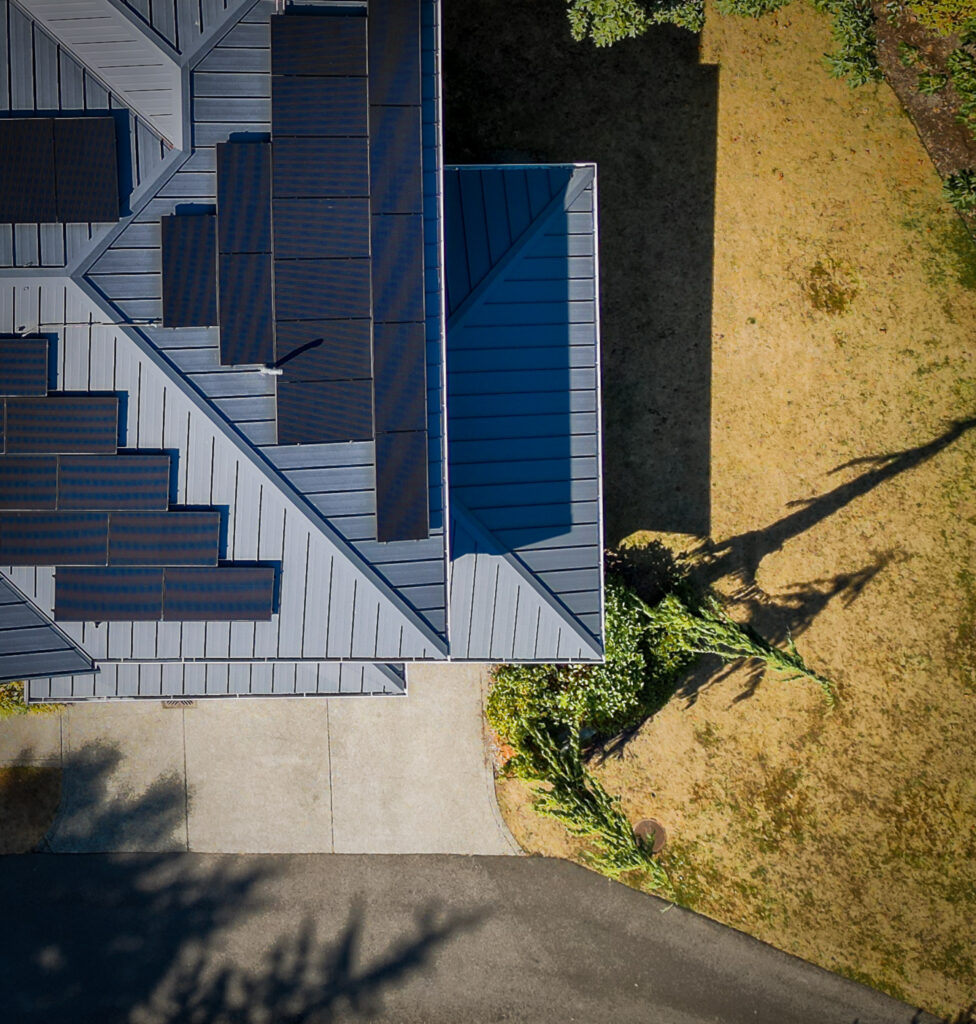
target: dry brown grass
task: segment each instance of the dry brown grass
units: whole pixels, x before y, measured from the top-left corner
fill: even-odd
[[[0,854],[26,853],[36,848],[50,827],[58,810],[61,788],[61,772],[59,768],[15,766],[0,768]]]
[[[887,86],[854,91],[826,77],[819,56],[830,48],[828,25],[807,6],[795,5],[779,13],[779,23],[709,18],[703,56],[720,64],[711,379],[711,553],[721,552],[715,582],[768,636],[792,626],[801,654],[840,686],[840,706],[828,714],[814,687],[755,677],[746,667],[722,676],[701,675],[696,693],[674,700],[598,773],[634,820],[653,815],[670,830],[669,862],[694,907],[784,949],[940,1013],[958,1013],[976,994],[976,779],[972,770],[976,712],[976,429],[960,429],[942,444],[924,448],[976,412],[976,252],[954,214],[940,199],[939,179]],[[517,783],[504,783],[500,797],[512,830],[529,850],[576,856],[555,824],[531,821]],[[687,538],[637,530],[624,543],[638,547],[654,540],[694,548]],[[624,429],[612,389],[605,393],[608,437]],[[805,501],[835,491],[792,528],[787,518]],[[918,457],[871,461],[915,448]]]

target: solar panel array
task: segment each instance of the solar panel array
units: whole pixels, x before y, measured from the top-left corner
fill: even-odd
[[[0,118],[0,223],[65,223],[118,221],[120,213],[118,164],[115,119],[110,116],[85,116],[81,117]]]
[[[221,514],[217,509],[172,509],[169,505],[171,462],[170,454],[118,450],[119,402],[118,395],[48,393],[48,338],[44,336],[0,336],[0,401],[2,408],[0,443],[0,564],[15,566],[55,566],[55,618],[66,620],[94,621],[147,619],[200,620],[271,619],[275,581],[275,567],[220,564]]]
[[[216,279],[217,255],[216,217],[210,214],[164,216],[161,221],[162,291],[162,320],[165,327],[212,326],[217,324],[217,292]]]
[[[381,541],[424,539],[429,533],[420,60],[420,9],[418,0],[373,0],[367,17],[359,7],[271,17],[271,142],[229,142],[217,145],[217,315],[223,364],[273,364],[277,370],[277,440],[279,445],[376,440],[377,537]],[[164,217],[164,326],[207,325],[212,270],[206,217]],[[184,257],[193,244],[200,250],[195,261]]]

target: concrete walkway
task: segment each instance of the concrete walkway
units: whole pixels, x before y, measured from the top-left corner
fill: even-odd
[[[188,708],[165,708],[155,700],[72,705],[60,716],[29,716],[0,724],[0,763],[59,764],[63,767],[62,808],[47,841],[54,852],[397,853],[511,854],[519,852],[498,814],[485,744],[481,711],[483,667],[421,665],[410,667],[407,698],[380,698],[203,700]]]

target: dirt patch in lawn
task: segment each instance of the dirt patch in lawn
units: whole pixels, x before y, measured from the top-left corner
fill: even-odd
[[[0,767],[0,854],[28,853],[38,846],[53,822],[59,806],[61,789],[61,772],[59,768],[24,766]]]
[[[828,715],[815,688],[740,669],[718,674],[706,667],[599,772],[633,820],[654,816],[669,829],[668,861],[690,905],[789,951],[941,1013],[957,1013],[976,992],[972,922],[976,913],[976,787],[971,741],[976,732],[976,343],[976,251],[963,225],[941,198],[939,177],[888,85],[853,90],[826,75],[820,56],[832,48],[828,22],[806,5],[790,5],[772,21],[710,17],[700,55],[691,36],[662,29],[604,52],[570,42],[562,4],[545,0],[454,0],[446,5],[445,116],[449,160],[595,160],[599,162],[607,542],[636,549],[655,541],[692,550],[704,576],[733,599],[735,613],[775,639],[791,632],[809,663],[838,683],[840,706]],[[499,796],[513,833],[530,851],[579,856],[558,825],[531,817],[524,788],[505,782]]]

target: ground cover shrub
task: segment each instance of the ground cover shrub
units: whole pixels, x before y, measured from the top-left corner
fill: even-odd
[[[976,210],[976,171],[970,170],[963,170],[948,177],[943,184],[943,193],[948,202],[956,209],[962,212],[970,212]]]
[[[909,0],[907,7],[915,16],[919,24],[941,35],[949,35],[964,29],[976,21],[976,0]]]
[[[19,682],[0,683],[0,719],[26,714],[42,714],[55,712],[59,705],[49,704],[29,704],[25,701],[23,684]]]
[[[874,13],[869,0],[813,0],[814,7],[831,18],[833,36],[838,47],[833,53],[825,55],[825,61],[831,76],[846,79],[851,88],[882,80],[882,74],[877,57],[877,42]]]
[[[949,76],[960,102],[957,120],[967,126],[976,136],[976,57],[966,49],[958,48],[947,57],[946,66]]]
[[[652,25],[669,24],[695,32],[700,31],[704,24],[704,0],[568,0],[568,15],[573,38],[578,41],[588,38],[597,46],[606,47],[625,39],[640,36]]]

